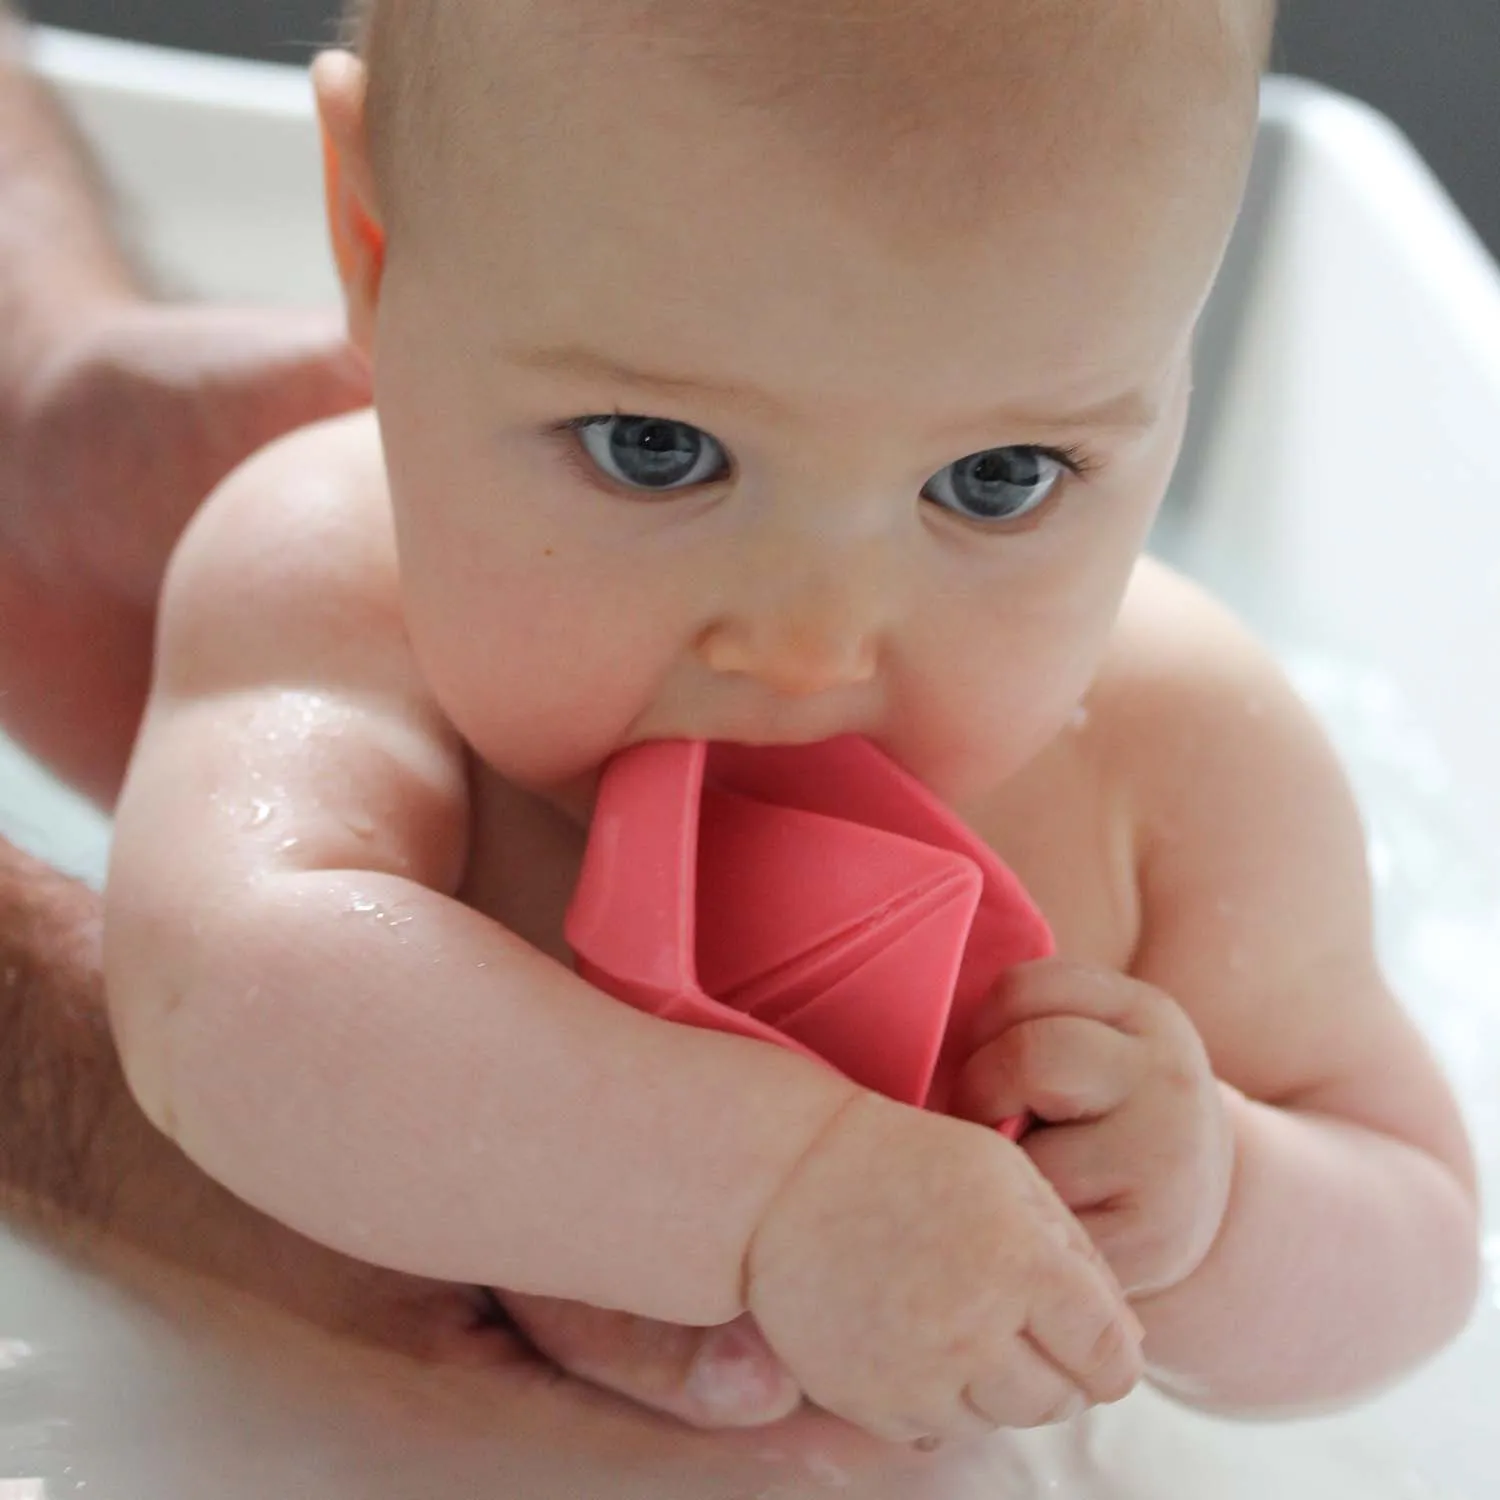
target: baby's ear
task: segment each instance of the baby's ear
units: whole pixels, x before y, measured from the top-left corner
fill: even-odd
[[[335,51],[322,54],[313,65],[313,80],[323,138],[328,221],[334,254],[343,288],[351,340],[369,357],[373,350],[375,321],[385,264],[385,233],[379,216],[366,119],[368,73],[364,63],[350,52]]]

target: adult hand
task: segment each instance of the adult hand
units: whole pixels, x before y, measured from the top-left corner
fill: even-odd
[[[803,1393],[748,1314],[719,1329],[688,1328],[555,1299],[498,1293],[503,1310],[537,1350],[568,1373],[700,1428],[754,1427],[775,1422],[797,1410]]]
[[[197,506],[225,475],[252,452],[292,428],[355,408],[369,400],[368,373],[335,315],[159,305],[124,297],[96,304],[48,349],[6,405],[0,454],[0,721],[38,756],[103,803],[112,799],[122,774],[148,683],[156,596],[170,551]]]

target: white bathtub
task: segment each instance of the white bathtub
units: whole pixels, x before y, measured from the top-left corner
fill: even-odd
[[[1198,418],[1160,536],[1161,548],[1219,588],[1269,634],[1373,669],[1381,700],[1400,700],[1430,735],[1443,803],[1462,828],[1477,885],[1500,878],[1500,446],[1500,275],[1421,164],[1390,126],[1363,108],[1306,86],[1278,81],[1267,89],[1263,140],[1245,221],[1204,334]],[[202,59],[41,32],[37,60],[62,86],[110,172],[138,241],[172,286],[206,296],[320,302],[334,295],[319,217],[320,187],[306,82],[292,70]],[[1493,1295],[1468,1338],[1427,1372],[1361,1414],[1273,1430],[1235,1427],[1179,1414],[1149,1396],[1102,1420],[1087,1439],[1103,1470],[1035,1451],[1030,1488],[963,1485],[951,1494],[1001,1500],[1042,1492],[1129,1500],[1450,1496],[1486,1500],[1500,1493],[1500,1304]],[[161,1401],[152,1361],[172,1365],[180,1394],[195,1357],[153,1325],[139,1327],[37,1251],[0,1241],[0,1399],[6,1394],[5,1345],[39,1319],[56,1348],[69,1405],[43,1474],[0,1400],[0,1498],[71,1494],[62,1471],[96,1476],[85,1495],[182,1500],[259,1493],[231,1479],[247,1458],[228,1400]],[[1500,1009],[1482,932],[1467,929],[1471,969],[1457,981],[1471,1008],[1455,1018],[1451,973],[1445,1010],[1410,995],[1464,1080],[1483,1138],[1492,1202],[1500,1186],[1500,1118],[1484,1107],[1500,1095]],[[83,874],[99,873],[106,825],[0,746],[0,827]],[[390,1493],[374,1476],[328,1471],[317,1485],[282,1488],[318,1500]],[[145,1374],[123,1399],[116,1361]],[[489,1480],[443,1490],[489,1500]],[[165,1470],[142,1454],[198,1454]]]

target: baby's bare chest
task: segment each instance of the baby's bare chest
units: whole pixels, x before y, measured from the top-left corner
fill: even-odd
[[[1111,798],[1095,777],[1061,756],[1040,765],[1002,792],[973,821],[976,829],[1017,873],[1052,926],[1060,954],[1080,961],[1124,970],[1136,945],[1139,922],[1132,839]],[[574,822],[480,767],[474,778],[471,858],[461,894],[466,903],[500,921],[532,945],[568,964],[572,958],[563,935],[566,908],[578,879],[586,837]]]

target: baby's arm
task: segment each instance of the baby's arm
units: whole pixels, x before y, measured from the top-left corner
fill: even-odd
[[[1478,1264],[1475,1175],[1458,1109],[1423,1040],[1383,983],[1374,953],[1363,833],[1343,775],[1318,728],[1265,655],[1214,607],[1181,583],[1163,581],[1147,611],[1138,663],[1127,662],[1112,687],[1122,755],[1140,802],[1143,935],[1132,972],[1178,1002],[1196,1025],[1218,1078],[1235,1150],[1230,1196],[1219,1236],[1199,1269],[1174,1289],[1136,1303],[1148,1330],[1147,1356],[1166,1386],[1210,1406],[1263,1410],[1316,1404],[1380,1386],[1438,1347],[1462,1325],[1475,1295]]]
[[[404,637],[376,447],[362,419],[300,434],[242,469],[207,507],[175,559],[164,601],[160,674],[120,812],[107,909],[107,985],[128,1076],[148,1114],[209,1172],[246,1199],[320,1242],[401,1270],[593,1303],[682,1324],[721,1324],[748,1310],[811,1398],[882,1435],[916,1437],[1028,1424],[1127,1391],[1139,1374],[1139,1333],[1098,1253],[1022,1153],[991,1132],[868,1096],[823,1066],[772,1046],[665,1023],[615,1002],[458,899],[469,827],[464,750],[426,695]]]
[[[249,1201],[326,1245],[403,1270],[611,1303],[680,1322],[717,1323],[741,1311],[743,1251],[771,1195],[852,1091],[837,1075],[779,1051],[661,1024],[602,996],[566,969],[452,898],[464,870],[468,824],[464,751],[425,695],[402,632],[386,513],[356,491],[373,483],[356,423],[297,438],[251,463],[210,504],[175,561],[164,601],[159,679],[119,813],[107,915],[107,987],[130,1079],[147,1112],[208,1171]]]

